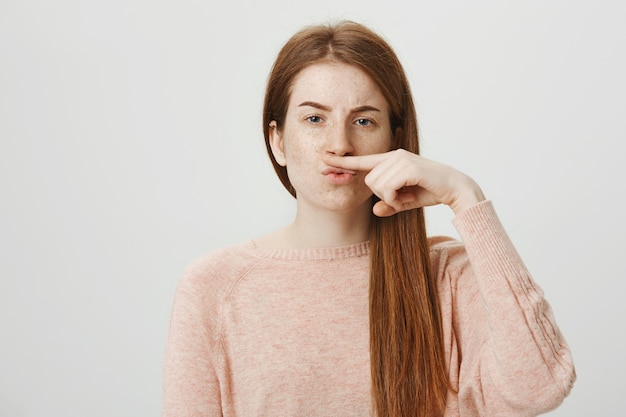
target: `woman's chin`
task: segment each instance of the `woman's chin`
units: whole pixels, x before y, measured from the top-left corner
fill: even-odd
[[[352,193],[347,193],[339,190],[335,190],[317,198],[311,199],[309,203],[305,203],[313,206],[319,210],[326,210],[330,212],[341,213],[352,213],[356,214],[364,211],[371,212],[372,206],[371,193],[356,194]]]

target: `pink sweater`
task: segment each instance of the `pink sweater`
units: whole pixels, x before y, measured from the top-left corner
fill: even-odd
[[[372,416],[368,313],[368,243],[333,248],[307,249],[260,250],[251,241],[207,255],[195,262],[182,277],[175,296],[165,357],[163,417],[233,416]],[[501,225],[490,202],[483,202],[456,216],[453,221],[464,243],[441,237],[431,239],[431,257],[439,288],[450,379],[457,392],[449,392],[445,416],[535,416],[558,406],[570,391],[575,379],[575,373],[569,349],[556,324],[551,310],[540,289],[531,278]]]

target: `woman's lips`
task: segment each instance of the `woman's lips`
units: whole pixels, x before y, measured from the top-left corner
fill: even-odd
[[[350,183],[354,178],[357,172],[353,171],[335,167],[326,167],[322,172],[330,182],[337,185],[341,185]]]
[[[344,174],[355,175],[356,173],[355,171],[349,170],[344,169],[336,167],[330,167],[330,166],[325,168],[322,172],[323,175],[336,174]]]

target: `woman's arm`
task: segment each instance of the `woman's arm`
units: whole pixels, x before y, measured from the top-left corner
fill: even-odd
[[[576,378],[571,353],[556,324],[552,311],[541,290],[531,277],[501,224],[490,201],[485,201],[461,212],[453,221],[464,243],[465,252],[449,261],[449,273],[458,275],[452,279],[456,282],[453,304],[457,342],[461,352],[458,396],[461,408],[477,408],[483,411],[479,415],[534,416],[557,407],[569,393]]]
[[[215,345],[210,319],[215,316],[210,310],[215,304],[215,300],[210,300],[212,292],[205,288],[203,282],[200,278],[201,272],[191,267],[180,280],[174,300],[165,352],[163,380],[163,402],[162,417],[214,417],[222,415],[220,393],[218,381],[213,365]]]
[[[365,182],[380,200],[374,207],[374,213],[379,216],[389,216],[401,211],[439,204],[447,204],[455,213],[454,223],[467,248],[461,256],[451,260],[446,273],[460,275],[455,277],[454,326],[460,349],[459,400],[467,404],[460,409],[480,409],[479,415],[532,416],[556,407],[569,392],[575,379],[575,374],[570,352],[555,323],[551,310],[540,289],[533,281],[499,221],[490,202],[486,201],[480,188],[472,178],[450,167],[400,149],[385,153],[359,156],[325,156],[325,164],[346,169],[367,171]]]

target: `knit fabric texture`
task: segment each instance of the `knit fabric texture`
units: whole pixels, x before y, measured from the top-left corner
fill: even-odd
[[[238,416],[372,416],[368,307],[369,255],[367,242],[335,248],[264,250],[249,241],[207,254],[191,265],[180,280],[175,294],[166,349],[163,388],[163,417]],[[552,311],[541,290],[531,277],[503,228],[490,200],[465,210],[452,220],[462,241],[444,237],[430,237],[432,265],[439,291],[444,333],[444,344],[450,380],[455,390],[448,393],[445,417],[504,416],[535,416],[557,407],[569,393],[575,380],[575,372],[570,351],[556,324]]]

